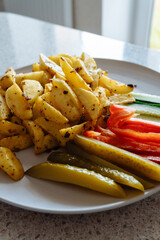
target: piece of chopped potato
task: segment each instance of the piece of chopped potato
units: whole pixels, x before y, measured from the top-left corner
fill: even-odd
[[[24,134],[22,135],[18,135],[4,138],[0,140],[0,146],[3,147],[9,148],[12,151],[17,151],[28,148],[29,147],[33,145],[33,143],[29,134]]]
[[[3,120],[8,118],[9,117],[9,113],[10,113],[9,109],[7,105],[4,97],[0,94],[0,120]]]
[[[15,82],[11,87],[8,88],[5,95],[6,101],[7,104],[12,113],[13,113],[18,117],[21,119],[31,119],[32,117],[32,110],[30,105],[28,101],[25,97],[23,93],[19,87]]]
[[[5,75],[3,75],[0,79],[0,86],[5,90],[11,86],[15,81],[15,74],[16,74],[14,70],[12,69],[14,68],[10,68],[6,71]]]
[[[22,165],[20,161],[15,155],[16,154],[12,153],[10,149],[4,147],[0,147],[0,168],[14,180],[17,181],[24,177],[24,170]]]
[[[7,136],[19,135],[27,133],[26,132],[26,130],[24,126],[16,124],[6,120],[1,120],[0,123],[0,134],[3,134]]]
[[[72,68],[66,60],[65,58],[61,57],[60,60],[60,64],[62,68],[62,69],[65,74],[67,81],[69,84],[70,85],[74,87],[72,88],[82,88],[87,90],[91,90],[89,86],[82,78],[74,69],[75,68]]]
[[[43,88],[41,84],[37,81],[33,80],[23,80],[21,83],[23,92],[25,97],[26,98],[27,98],[29,103],[30,103],[32,106],[38,96],[40,96],[43,92]]]

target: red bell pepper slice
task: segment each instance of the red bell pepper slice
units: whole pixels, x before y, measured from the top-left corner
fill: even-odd
[[[125,107],[117,105],[111,105],[110,109],[111,113],[111,115],[108,120],[107,123],[108,128],[114,133],[119,136],[134,139],[137,141],[142,142],[149,142],[160,143],[160,127],[155,124],[143,122],[136,119],[134,123],[134,119],[130,120],[130,118],[134,115],[135,111],[135,110],[129,107]],[[137,133],[136,128],[136,124],[137,126],[137,130],[139,130]],[[148,133],[147,128],[149,128],[149,132]],[[141,128],[142,126],[142,132],[141,130],[140,132]]]
[[[96,139],[98,140],[112,145],[138,154],[140,153],[143,154],[151,154],[153,155],[160,154],[160,146],[156,146],[145,143],[140,143],[131,139],[117,136],[109,131],[98,126],[96,126],[96,130],[98,130],[98,132],[94,131],[86,131],[84,135],[87,137]]]

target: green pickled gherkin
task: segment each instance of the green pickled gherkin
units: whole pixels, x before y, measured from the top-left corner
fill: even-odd
[[[69,183],[75,185],[76,185],[100,192],[115,197],[121,198],[125,198],[126,194],[124,190],[121,186],[111,179],[103,176],[100,174],[93,172],[95,171],[90,171],[87,169],[71,166],[68,164],[52,163],[48,162],[44,162],[36,165],[32,167],[25,172],[25,174],[31,177],[47,180],[51,180],[57,182]]]
[[[71,154],[75,154],[79,156],[92,162],[93,163],[94,163],[105,168],[109,168],[113,170],[116,170],[122,173],[126,174],[126,176],[131,176],[139,182],[144,186],[144,189],[148,189],[153,187],[154,186],[151,182],[136,175],[120,167],[97,156],[91,154],[85,151],[80,147],[74,143],[70,142],[68,142],[67,145],[67,152]],[[128,182],[127,180],[126,184]],[[130,186],[130,183],[129,184]]]
[[[112,169],[100,166],[88,160],[78,156],[72,154],[72,155],[65,152],[54,152],[49,155],[48,160],[49,162],[54,163],[68,164],[72,166],[75,166],[81,168],[85,168],[91,171],[93,171],[102,175],[110,178],[116,182],[139,190],[144,191],[144,188],[142,184],[132,176],[114,169]]]

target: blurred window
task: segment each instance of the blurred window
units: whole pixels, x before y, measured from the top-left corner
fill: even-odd
[[[154,4],[153,13],[152,21],[151,30],[150,38],[149,47],[153,48],[158,49],[160,50],[160,0],[155,0]]]

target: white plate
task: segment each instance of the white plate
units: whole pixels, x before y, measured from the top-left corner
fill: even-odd
[[[160,190],[160,185],[144,192],[144,194],[135,190],[129,190],[127,199],[121,199],[113,198],[103,194],[72,185],[41,180],[36,179],[26,176],[19,182],[14,182],[1,171],[0,178],[0,200],[15,206],[35,211],[49,213],[68,214],[87,213],[108,210],[124,206],[138,201],[152,195]],[[141,66],[127,62],[102,59],[96,59],[97,65],[103,69],[108,71],[110,76],[115,79],[123,82],[136,84],[137,88],[136,90],[159,95],[160,83],[160,74],[156,72]],[[46,153],[39,155],[35,155],[32,148],[16,153],[23,165],[25,170],[38,163],[43,162],[47,159],[48,154]],[[17,72],[26,72],[31,70],[31,66],[19,69]]]

